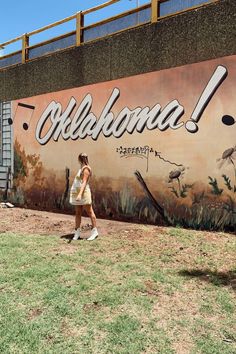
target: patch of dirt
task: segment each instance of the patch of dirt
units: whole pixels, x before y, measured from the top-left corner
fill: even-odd
[[[73,237],[75,219],[73,215],[62,214],[56,213],[19,208],[4,208],[0,209],[0,233],[13,232],[26,234],[51,235],[57,235],[69,240]],[[150,236],[156,234],[157,228],[159,233],[163,233],[165,228],[146,225],[128,223],[109,220],[99,219],[97,222],[100,235],[107,236],[115,234],[124,239],[145,241],[145,236],[149,235]],[[81,233],[81,237],[85,238],[89,237],[91,228],[90,219],[86,217],[82,217]]]
[[[0,208],[0,233],[4,233],[11,232],[29,235],[54,235],[69,241],[73,238],[75,222],[75,217],[72,215],[27,209],[14,207],[15,208]],[[169,234],[173,228],[159,226],[138,224],[102,219],[98,219],[97,224],[100,236],[119,239],[125,242],[128,251],[135,247],[142,247],[148,244],[154,247],[148,247],[146,251],[151,255],[160,256],[164,251],[167,258],[170,250]],[[214,247],[214,244],[229,242],[232,236],[224,233],[209,232],[202,232],[191,230],[191,235],[200,235],[198,248],[200,253],[202,246],[206,241]],[[171,249],[176,252],[175,261],[176,264],[182,261],[182,257],[186,259],[186,253],[189,257],[189,263],[191,263],[192,254],[187,245],[180,247],[178,239],[172,236]],[[90,219],[86,217],[82,217],[81,234],[82,241],[90,236],[91,228],[91,224]],[[75,249],[67,247],[61,246],[55,250],[54,254],[58,253],[73,254]],[[190,230],[181,229],[184,235],[188,235]],[[210,257],[206,252],[202,252],[201,256]],[[162,245],[157,244],[159,238],[162,238]],[[125,252],[124,245],[122,245],[122,253]]]
[[[37,317],[41,315],[43,312],[43,310],[38,308],[36,308],[31,310],[30,311],[30,312],[28,316],[28,320],[32,320]]]
[[[95,302],[86,304],[83,306],[84,311],[87,312],[95,310],[98,310],[101,306],[101,304],[96,301]]]

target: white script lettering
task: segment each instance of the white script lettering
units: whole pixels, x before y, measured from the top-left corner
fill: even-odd
[[[151,108],[147,106],[142,108],[138,107],[131,109],[125,107],[120,111],[116,118],[112,110],[113,107],[120,96],[120,89],[114,88],[98,119],[92,111],[93,99],[91,94],[87,94],[83,99],[76,110],[77,100],[72,96],[66,108],[62,113],[62,105],[58,102],[52,101],[47,107],[39,119],[36,129],[36,139],[42,145],[47,144],[50,139],[57,141],[61,135],[64,140],[73,139],[71,140],[83,139],[90,135],[93,140],[97,140],[101,133],[106,137],[112,136],[119,138],[126,132],[132,134],[135,130],[141,134],[145,128],[150,130],[157,129],[161,131],[165,131],[169,128],[175,130],[185,126],[186,130],[192,133],[197,131],[196,124],[199,120],[204,110],[213,96],[217,89],[227,76],[227,69],[222,66],[218,66],[204,90],[191,118],[187,123],[179,122],[184,113],[184,107],[175,99],[168,103],[163,109],[158,103]]]

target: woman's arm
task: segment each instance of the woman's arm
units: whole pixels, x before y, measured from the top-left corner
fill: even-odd
[[[76,199],[76,201],[80,201],[82,198],[83,193],[87,183],[90,175],[90,171],[89,168],[84,168],[83,173],[83,180],[81,186],[80,191]]]

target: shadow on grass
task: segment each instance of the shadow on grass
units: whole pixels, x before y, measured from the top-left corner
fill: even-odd
[[[193,269],[191,270],[183,270],[179,272],[179,275],[191,278],[198,278],[203,281],[205,281],[209,283],[211,283],[217,286],[231,286],[235,292],[236,290],[236,270],[234,270],[226,272],[222,272],[212,271],[208,269],[201,270],[197,269]]]
[[[61,239],[65,239],[68,240],[68,243],[71,243],[73,239],[74,235],[73,232],[72,234],[68,234],[60,236]],[[78,240],[75,240],[72,242],[83,241],[83,238],[79,238]]]

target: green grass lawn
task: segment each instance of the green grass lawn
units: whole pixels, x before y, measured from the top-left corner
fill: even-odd
[[[79,241],[69,244],[65,239],[54,236],[24,235],[8,233],[0,234],[0,353],[32,354],[37,353],[125,353],[129,354],[150,353],[178,353],[231,354],[236,353],[235,278],[235,255],[236,247],[235,236],[220,233],[216,234],[169,228],[154,231],[150,236],[147,227],[139,225],[135,230],[102,237],[93,242]]]

